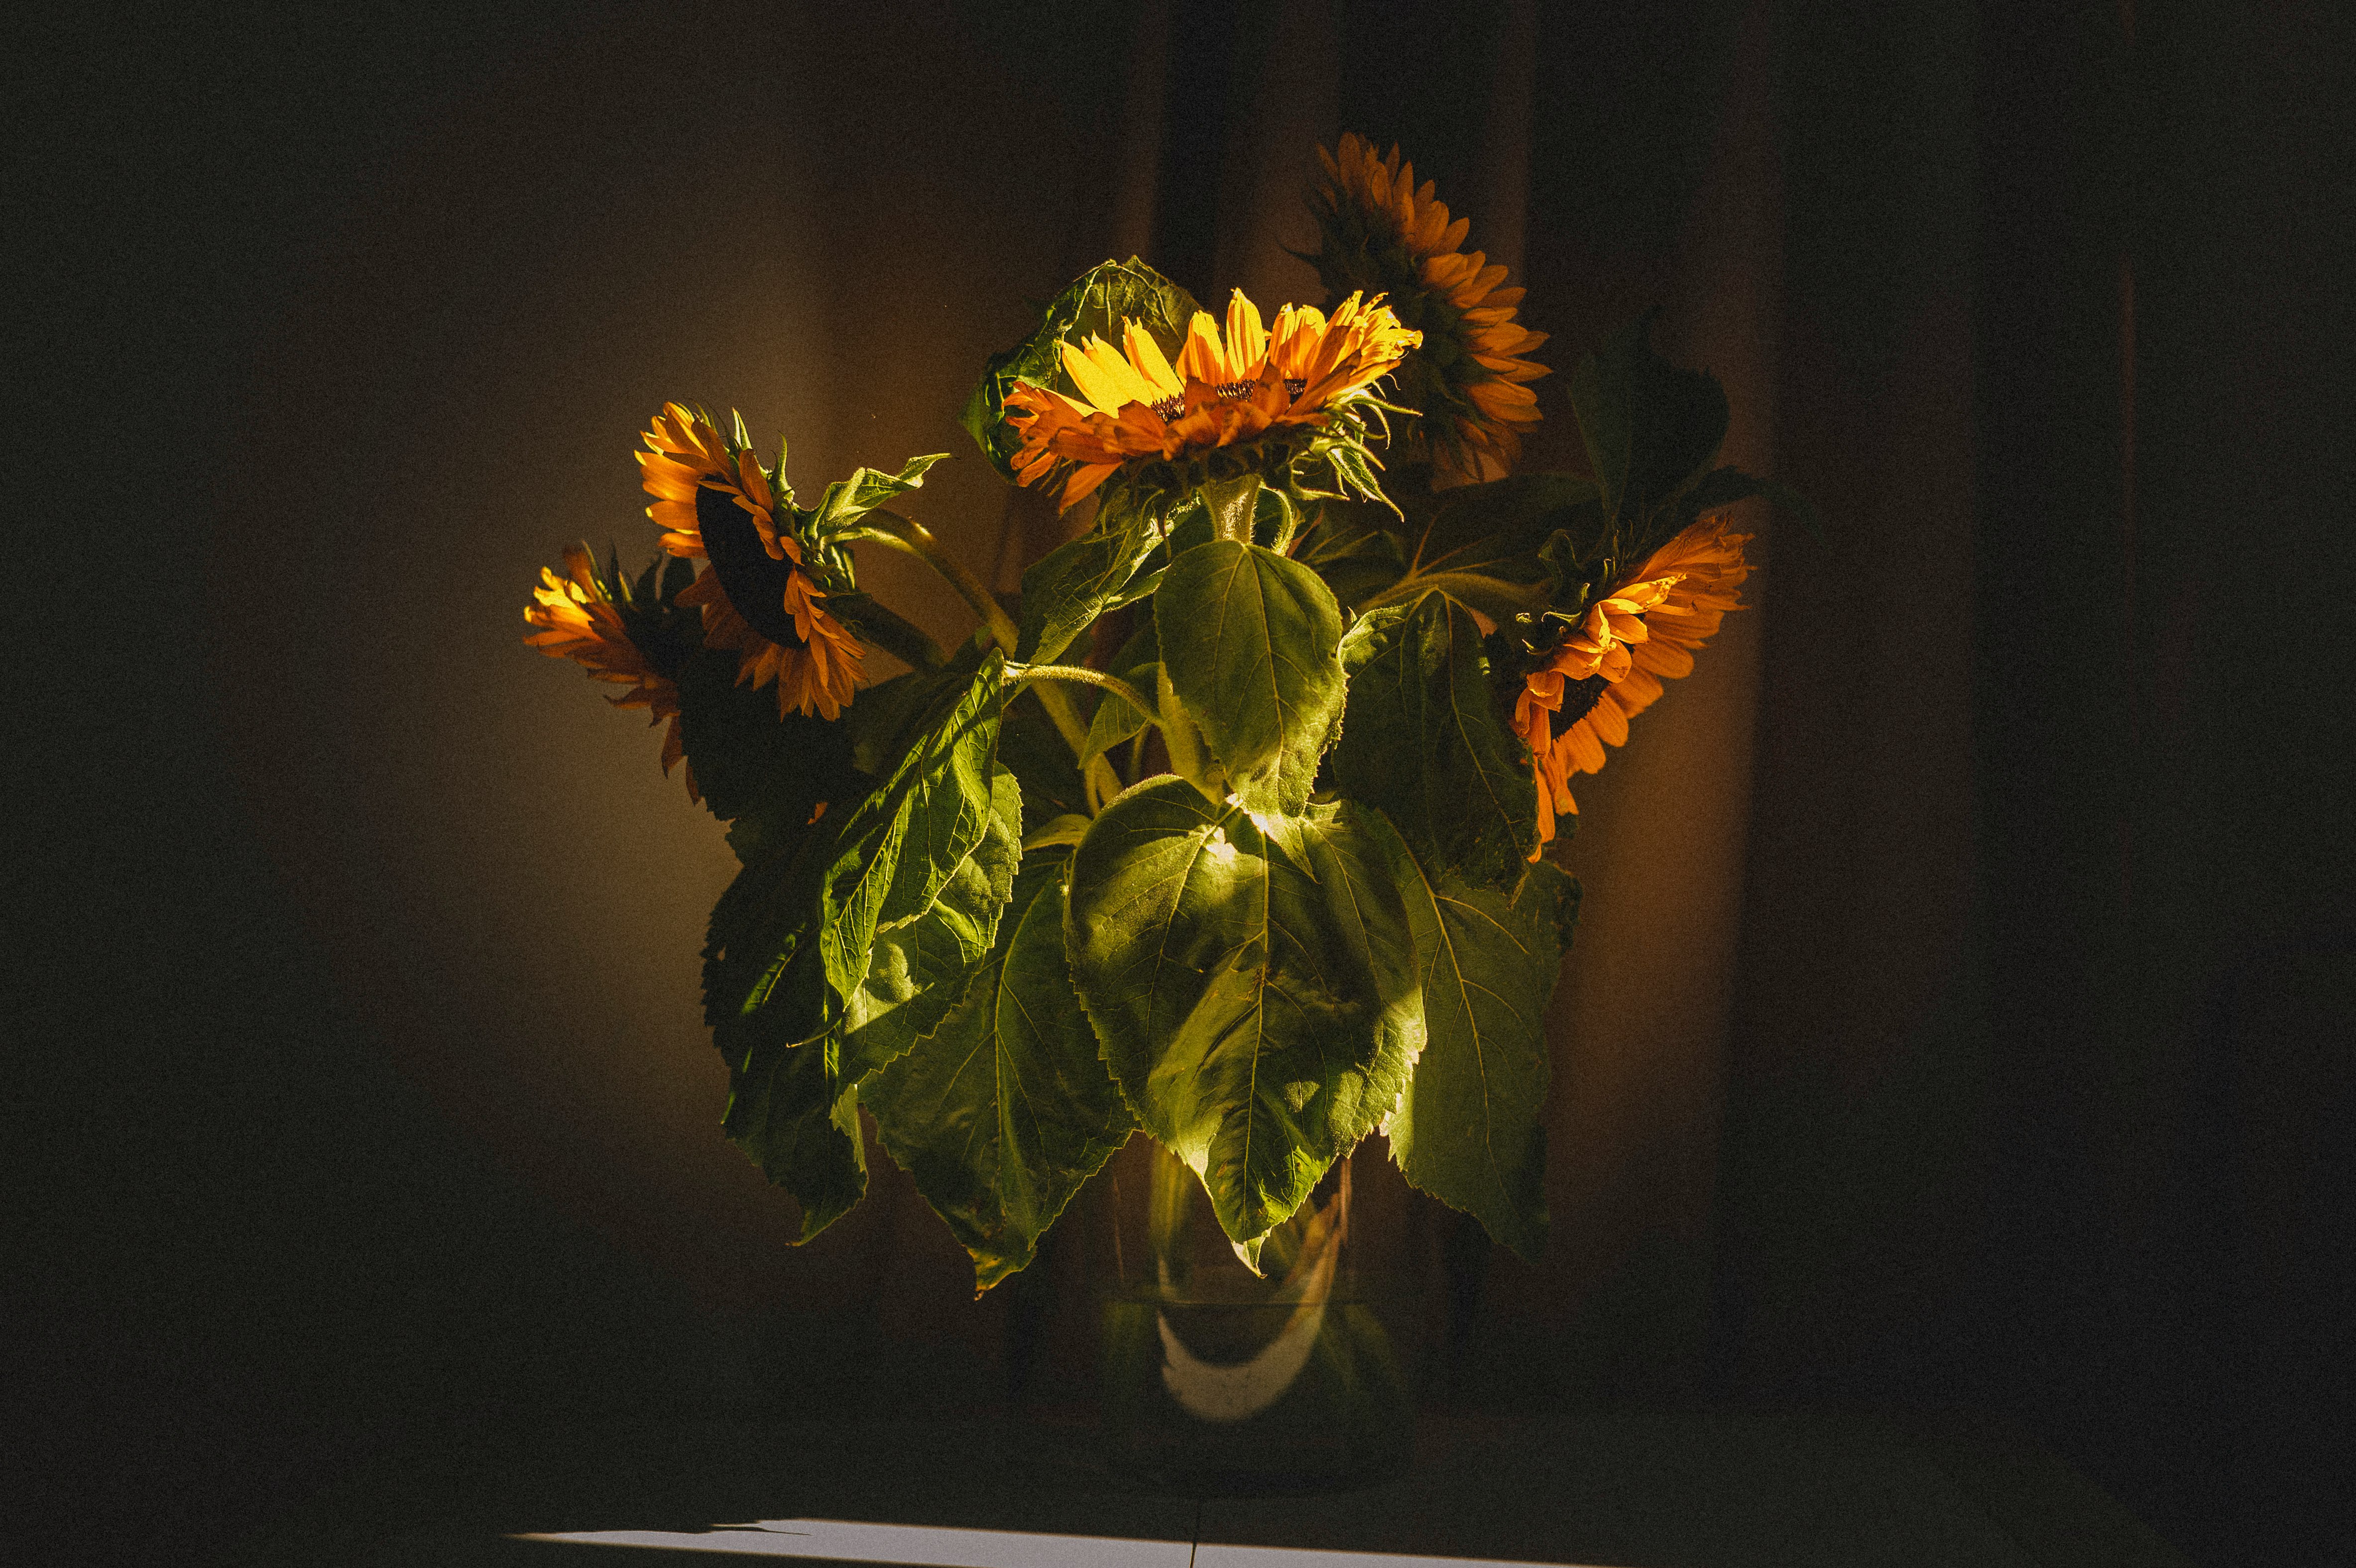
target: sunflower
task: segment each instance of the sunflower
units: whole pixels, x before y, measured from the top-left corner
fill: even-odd
[[[1334,152],[1317,149],[1323,174],[1312,200],[1324,240],[1313,261],[1329,289],[1380,289],[1396,301],[1401,316],[1422,331],[1422,347],[1401,369],[1403,399],[1426,415],[1424,428],[1438,454],[1469,479],[1481,477],[1483,458],[1508,469],[1519,453],[1522,431],[1539,419],[1535,395],[1525,384],[1548,372],[1525,357],[1547,338],[1515,321],[1524,289],[1503,287],[1508,270],[1487,262],[1484,252],[1462,251],[1469,220],[1452,219],[1430,181],[1419,186],[1397,147],[1378,158],[1368,142],[1345,133]]]
[[[1571,773],[1600,772],[1605,760],[1604,744],[1624,745],[1630,720],[1661,696],[1664,679],[1686,676],[1693,667],[1693,652],[1717,632],[1725,613],[1741,607],[1738,590],[1750,572],[1742,550],[1750,536],[1729,534],[1721,518],[1707,517],[1684,529],[1586,612],[1541,667],[1527,677],[1515,707],[1514,728],[1531,749],[1538,792],[1537,824],[1540,848],[1553,838],[1557,812],[1577,812],[1568,784]]]
[[[861,673],[861,649],[856,638],[827,611],[806,562],[806,545],[778,521],[792,509],[780,505],[766,471],[741,444],[725,442],[706,417],[669,402],[644,437],[648,450],[637,452],[645,490],[656,499],[648,515],[664,529],[661,547],[673,556],[707,561],[676,603],[701,609],[704,645],[740,653],[739,684],[776,685],[780,718],[793,710],[835,720],[853,697]]]
[[[1269,431],[1291,427],[1324,428],[1420,340],[1387,307],[1353,293],[1329,316],[1314,307],[1286,305],[1270,329],[1250,300],[1237,289],[1229,303],[1225,329],[1205,311],[1194,314],[1174,366],[1138,321],[1124,321],[1120,349],[1092,335],[1085,347],[1064,344],[1063,361],[1079,398],[1021,381],[1008,392],[1006,418],[1020,432],[1021,445],[1013,459],[1018,485],[1049,481],[1066,463],[1059,499],[1067,507],[1087,497],[1131,460],[1177,461],[1193,454],[1252,442]]]
[[[534,603],[524,610],[525,620],[535,629],[524,641],[551,656],[570,659],[583,666],[595,680],[631,686],[632,690],[608,699],[617,707],[649,709],[652,722],[669,721],[660,758],[665,773],[684,758],[677,688],[671,680],[657,673],[626,632],[622,616],[596,574],[594,559],[584,544],[564,549],[564,576],[543,567],[541,585],[534,591]],[[691,800],[701,800],[691,764],[684,776]]]

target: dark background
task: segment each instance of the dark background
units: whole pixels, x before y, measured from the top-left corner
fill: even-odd
[[[2351,26],[2332,5],[1736,6],[1690,1],[1567,7],[1344,5],[1335,112],[1473,200],[1501,50],[1532,52],[1524,257],[1557,367],[1684,276],[1730,94],[1763,82],[1773,241],[1742,259],[1772,284],[1772,463],[1828,514],[1829,537],[1777,536],[1763,624],[1739,930],[1705,1226],[1678,1253],[1701,1305],[1672,1352],[1602,1288],[1584,1340],[1506,1302],[1481,1332],[1580,1371],[1526,1380],[1543,1397],[1976,1412],[2019,1423],[2202,1563],[2323,1563],[2344,1552],[2356,1380],[2348,1315],[2356,1083],[2349,795],[2351,462]],[[430,413],[459,330],[533,331],[470,318],[393,358],[322,333],[362,239],[434,221],[451,123],[559,149],[643,140],[649,192],[686,181],[702,139],[770,125],[841,207],[913,199],[869,183],[956,93],[1021,98],[1023,124],[960,149],[974,169],[1088,213],[1129,133],[1139,17],[1167,20],[1164,132],[1149,190],[1154,260],[1207,295],[1237,196],[1232,124],[1265,94],[1267,10],[935,7],[851,25],[704,7],[422,5],[375,10],[119,8],[102,26],[52,14],[11,61],[16,514],[9,834],[6,1512],[31,1562],[105,1556],[134,1536],[196,1562],[376,1455],[485,1424],[714,1402],[859,1415],[917,1392],[1003,1404],[1023,1311],[936,1320],[920,1303],[955,1270],[890,1283],[855,1235],[818,1268],[723,1277],[611,1221],[649,1181],[562,1151],[612,1107],[584,1100],[553,1133],[455,1112],[451,1062],[544,997],[379,1007],[316,901],[386,868],[381,931],[408,931],[393,816],[341,824],[336,801],[402,787],[379,771],[455,757],[470,790],[498,791],[503,758],[433,724],[475,699],[445,685],[409,699],[295,673],[259,700],[255,660],[366,643],[403,609],[352,563],[241,558],[257,506],[344,507],[434,438],[461,475],[498,465]],[[948,335],[958,364],[1021,330],[1022,308],[1107,238],[1080,220],[1035,242],[948,219],[920,231],[879,208],[852,263],[905,277],[1014,256],[1018,287]],[[538,263],[620,193],[548,155],[541,186],[466,187],[486,273]],[[536,63],[619,40],[659,110],[562,99]],[[446,572],[504,604],[572,524],[538,519]],[[747,102],[700,62],[745,53],[777,61],[769,95]],[[711,243],[696,260],[789,285],[791,264]],[[1538,461],[1572,460],[1556,379]],[[904,1305],[862,1340],[844,1317],[882,1292]],[[336,421],[287,392],[333,371]],[[382,703],[375,751],[330,737]],[[687,204],[724,237],[725,191]],[[295,831],[273,778],[314,807]],[[423,580],[389,533],[389,573]],[[1515,1403],[1476,1379],[1459,1401]]]

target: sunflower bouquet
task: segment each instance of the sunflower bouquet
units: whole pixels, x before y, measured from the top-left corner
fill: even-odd
[[[1083,531],[1025,571],[1018,603],[1003,605],[906,512],[937,454],[832,483],[807,507],[736,420],[668,403],[637,452],[662,554],[634,577],[575,547],[527,607],[530,645],[580,664],[666,728],[661,762],[726,827],[742,869],[713,909],[702,959],[705,1016],[732,1074],[724,1132],[798,1201],[806,1241],[856,1202],[867,1181],[861,1113],[971,1255],[983,1290],[1020,1270],[1080,1186],[1140,1129],[1192,1169],[1247,1264],[1338,1157],[1377,1131],[1408,1179],[1526,1255],[1542,1246],[1546,1008],[1578,906],[1578,884],[1545,857],[1574,807],[1571,776],[1594,771],[1740,600],[1746,537],[1727,531],[1725,508],[1775,487],[1716,463],[1729,412],[1716,381],[1655,358],[1639,322],[1580,363],[1569,386],[1589,472],[1510,474],[1537,409],[1520,300],[1408,164],[1344,135],[1312,191],[1329,308],[1289,304],[1269,317],[1237,291],[1219,319],[1137,259],[1094,267],[1050,303],[1032,336],[990,361],[961,417],[985,458],[1010,481],[1093,509]],[[854,545],[909,551],[938,570],[980,614],[980,629],[951,650],[858,589]],[[907,667],[873,680],[872,650]]]

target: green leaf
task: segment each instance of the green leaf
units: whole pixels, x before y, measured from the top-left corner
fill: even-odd
[[[1648,312],[1584,358],[1569,379],[1569,391],[1608,523],[1622,530],[1622,546],[1613,553],[1634,554],[1656,546],[1655,514],[1708,472],[1723,442],[1729,423],[1728,400],[1713,376],[1672,366],[1654,353],[1648,342],[1653,315]]]
[[[1380,809],[1399,829],[1424,865],[1449,868],[1477,882],[1514,873],[1535,848],[1536,789],[1521,744],[1498,710],[1480,630],[1469,610],[1435,592],[1409,608],[1377,611],[1359,621],[1341,645],[1348,680],[1346,714],[1333,760],[1333,779],[1345,795]]]
[[[1260,546],[1215,539],[1173,560],[1153,600],[1162,659],[1172,684],[1246,805],[1258,811],[1297,812],[1305,802],[1327,740],[1343,706],[1344,681],[1338,652],[1342,624],[1333,595],[1312,570]]]
[[[1546,1231],[1544,1104],[1549,1071],[1544,1014],[1556,980],[1568,912],[1575,908],[1576,884],[1545,861],[1530,865],[1511,894],[1429,868],[1396,833],[1384,836],[1414,938],[1414,968],[1426,1040],[1415,1073],[1387,1128],[1393,1156],[1410,1183],[1481,1221],[1492,1237],[1534,1262],[1543,1248]]]
[[[855,1106],[861,1080],[906,1050],[947,1010],[967,968],[989,952],[1019,859],[1020,789],[1012,773],[991,763],[997,660],[991,659],[969,685],[947,691],[905,764],[827,834],[809,835],[775,860],[748,867],[719,901],[706,951],[706,1012],[733,1074],[724,1131],[802,1204],[805,1242],[855,1202],[866,1180]],[[970,772],[977,763],[990,779],[970,840],[957,827],[973,807]],[[854,956],[860,968],[846,987],[841,973]]]
[[[1183,779],[1165,775],[1129,790],[1099,816],[1075,855],[1065,933],[1074,978],[1112,1072],[1141,1125],[1203,1178],[1223,1226],[1251,1260],[1256,1241],[1297,1209],[1327,1167],[1391,1113],[1419,1044],[1411,988],[1411,942],[1372,815],[1346,803],[1296,816],[1256,816],[1237,805],[1211,803]]]
[[[1161,537],[1153,509],[1145,506],[1107,506],[1089,531],[1051,551],[1023,572],[1018,645],[1018,662],[1051,662],[1101,614],[1142,596],[1148,586],[1129,592],[1141,570],[1159,547]]]
[[[903,1053],[937,1024],[958,995],[967,970],[990,952],[1022,858],[1020,837],[1022,805],[1019,784],[1012,772],[1001,767],[993,777],[991,809],[984,833],[945,880],[936,899],[920,914],[877,930],[866,978],[847,1003],[839,1072],[849,1086]]]
[[[829,484],[819,505],[809,515],[811,533],[822,539],[855,524],[866,515],[900,496],[920,487],[927,470],[948,457],[948,453],[912,457],[896,475],[861,466],[847,479]]]
[[[1064,814],[1050,819],[1026,836],[1023,846],[1026,850],[1067,848],[1076,845],[1084,837],[1092,819],[1081,814]]]
[[[1397,534],[1362,520],[1361,515],[1373,509],[1366,503],[1326,503],[1319,520],[1303,536],[1290,556],[1317,572],[1342,604],[1356,607],[1376,597],[1404,576],[1407,563]]]
[[[986,1290],[1032,1262],[1037,1242],[1081,1185],[1125,1142],[1134,1121],[1107,1071],[1074,991],[1064,945],[1066,854],[1033,855],[1024,864],[995,945],[935,1033],[870,1082],[862,1096],[875,1115],[882,1141],[974,1258],[978,1289]]]
[[[1173,360],[1197,306],[1191,295],[1133,257],[1127,262],[1106,261],[1081,275],[1047,305],[1035,330],[1023,343],[992,357],[960,415],[960,422],[1001,475],[1012,478],[1012,459],[1021,442],[1003,419],[1005,396],[1018,379],[1072,392],[1062,361],[1062,345],[1095,336],[1119,347],[1122,321],[1135,319]]]
[[[745,868],[715,909],[705,955],[706,1013],[723,1054],[738,1072],[752,1072],[758,1053],[791,1048],[832,1028],[867,978],[875,929],[922,912],[982,836],[991,813],[1001,662],[994,653],[967,679],[931,683],[936,688],[908,745],[872,791],[842,811],[830,811],[812,834],[786,852]]]
[[[866,1187],[866,1166],[854,1092],[844,1092],[836,1072],[831,1040],[778,1053],[756,1073],[738,1075],[733,1089],[723,1128],[772,1181],[795,1196],[803,1212],[797,1243],[808,1243],[856,1203]]]
[[[1081,765],[1095,756],[1105,754],[1143,731],[1151,718],[1124,698],[1108,689],[1091,717]],[[1143,692],[1151,693],[1156,685],[1153,671],[1161,658],[1155,624],[1151,617],[1141,617],[1135,632],[1112,660],[1108,673]]]

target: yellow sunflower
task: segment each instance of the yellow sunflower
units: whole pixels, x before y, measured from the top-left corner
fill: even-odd
[[[551,656],[567,658],[583,666],[595,680],[631,686],[632,690],[608,699],[618,707],[648,709],[653,722],[669,721],[660,758],[665,773],[684,758],[677,689],[672,681],[657,673],[627,635],[621,616],[596,576],[593,556],[584,545],[566,548],[563,577],[543,567],[541,585],[534,591],[534,603],[524,610],[525,620],[535,629],[524,641]],[[684,773],[690,799],[701,801],[691,765]]]
[[[1065,344],[1064,366],[1080,395],[1077,399],[1023,381],[1008,392],[1006,419],[1018,429],[1022,443],[1013,459],[1018,485],[1048,481],[1066,463],[1059,497],[1066,508],[1093,493],[1125,464],[1138,458],[1166,461],[1251,441],[1272,428],[1323,425],[1336,410],[1395,367],[1419,338],[1381,304],[1353,294],[1329,317],[1315,307],[1286,305],[1269,328],[1256,305],[1237,289],[1230,300],[1225,329],[1205,311],[1194,314],[1174,367],[1138,322],[1124,322],[1120,349],[1092,335],[1085,347]]]
[[[648,450],[637,452],[645,490],[656,499],[648,515],[665,529],[660,544],[671,556],[706,560],[692,584],[680,592],[675,603],[701,609],[705,645],[740,653],[739,684],[776,685],[780,717],[794,710],[835,720],[853,697],[861,673],[861,648],[855,637],[828,612],[805,563],[804,545],[778,525],[779,506],[768,475],[755,458],[733,447],[703,416],[669,402],[645,435]]]
[[[1628,738],[1628,720],[1661,696],[1664,679],[1681,677],[1693,667],[1693,652],[1717,632],[1725,613],[1741,607],[1738,590],[1750,572],[1742,550],[1750,536],[1728,534],[1722,518],[1707,517],[1684,529],[1589,610],[1539,669],[1528,675],[1515,705],[1514,729],[1531,748],[1538,794],[1537,822],[1540,847],[1553,839],[1558,812],[1577,812],[1568,784],[1572,773],[1599,772],[1605,762],[1604,744],[1623,745]]]
[[[1333,152],[1317,149],[1323,174],[1312,200],[1325,239],[1314,261],[1328,286],[1383,289],[1397,303],[1401,318],[1422,332],[1421,349],[1401,368],[1403,400],[1420,410],[1435,452],[1468,478],[1479,478],[1483,457],[1506,469],[1519,455],[1522,432],[1539,419],[1535,395],[1526,384],[1548,371],[1523,356],[1547,340],[1515,320],[1525,290],[1504,286],[1508,270],[1488,263],[1484,252],[1462,250],[1470,225],[1436,198],[1433,182],[1416,184],[1412,164],[1403,163],[1398,147],[1378,158],[1370,143],[1346,133]]]

